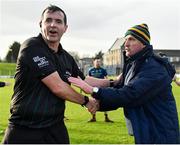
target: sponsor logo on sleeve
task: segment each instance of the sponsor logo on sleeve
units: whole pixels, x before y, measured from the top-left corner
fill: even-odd
[[[71,77],[71,73],[68,71],[66,71],[64,75],[67,79],[68,78]]]
[[[33,61],[37,64],[39,68],[41,68],[49,65],[49,63],[44,55],[44,57],[35,56],[37,57],[33,57]]]

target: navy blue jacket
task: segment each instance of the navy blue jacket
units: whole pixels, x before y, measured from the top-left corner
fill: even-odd
[[[125,78],[127,73],[129,69],[133,66],[133,70],[129,80],[128,84],[124,85],[124,80],[115,88],[100,88],[96,97],[96,98],[100,100],[100,111],[105,111],[114,110],[120,107],[123,107],[125,116],[130,120],[132,124],[133,132],[135,139],[135,143],[172,143],[180,143],[179,127],[177,111],[175,100],[172,93],[172,88],[171,84],[174,73],[173,69],[170,64],[166,61],[160,58],[160,59],[153,54],[152,46],[147,46],[144,50],[133,56],[132,58],[126,59],[123,72],[123,78]]]

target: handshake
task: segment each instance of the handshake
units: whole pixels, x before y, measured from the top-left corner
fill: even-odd
[[[89,98],[89,100],[87,104],[85,105],[90,113],[93,114],[97,113],[96,112],[99,108],[99,101],[93,98]]]
[[[93,92],[93,88],[92,86],[88,84],[89,82],[91,82],[90,84],[93,82],[93,78],[92,80],[90,79],[88,80],[88,83],[87,82],[78,77],[78,78],[73,77],[69,77],[68,80],[69,82],[83,90],[84,92],[88,94],[92,94]],[[89,97],[89,98],[85,96],[85,103],[83,105],[87,107],[88,111],[93,114],[97,113],[96,112],[99,108],[99,101],[94,98]]]

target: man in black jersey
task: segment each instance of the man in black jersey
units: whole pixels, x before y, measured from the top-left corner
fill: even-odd
[[[65,106],[65,100],[67,100],[87,107],[91,112],[95,108],[96,102],[94,99],[83,96],[75,92],[70,86],[67,77],[72,76],[76,77],[79,76],[84,80],[84,76],[79,69],[72,56],[63,49],[61,44],[59,43],[62,36],[67,31],[67,20],[66,15],[63,10],[56,6],[51,5],[43,11],[40,22],[41,33],[37,37],[33,37],[25,41],[21,46],[18,58],[15,79],[14,93],[12,97],[10,110],[11,114],[9,120],[9,124],[2,143],[9,144],[13,143],[14,144],[25,143],[23,144],[40,143],[47,144],[52,143],[61,144],[68,144],[69,140],[68,133],[63,121]]]

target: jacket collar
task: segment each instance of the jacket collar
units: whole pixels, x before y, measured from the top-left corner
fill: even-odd
[[[125,61],[126,63],[130,63],[136,60],[141,60],[153,55],[153,49],[152,45],[147,45],[143,50],[130,57],[125,57]]]

